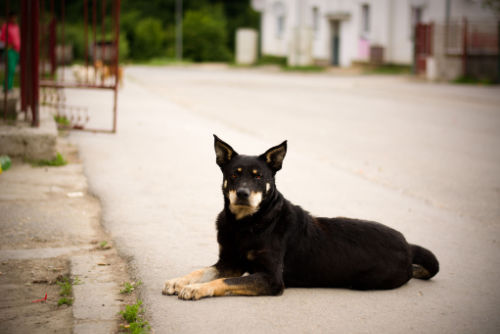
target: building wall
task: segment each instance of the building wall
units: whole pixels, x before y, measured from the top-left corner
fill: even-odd
[[[265,10],[262,13],[262,53],[268,55],[289,56],[294,29],[300,24],[313,30],[312,53],[315,60],[325,63],[329,63],[332,57],[332,46],[331,21],[327,16],[342,13],[348,13],[350,18],[340,21],[340,66],[350,66],[353,61],[368,61],[368,55],[362,51],[362,45],[361,38],[365,38],[369,45],[381,45],[384,49],[384,58],[386,62],[405,64],[411,64],[413,60],[413,17],[412,8],[418,7],[422,8],[421,22],[426,23],[434,22],[443,23],[446,18],[446,0],[265,0]],[[493,12],[481,6],[480,1],[468,0],[451,0],[450,20],[461,20],[463,16],[467,16],[469,20],[495,20]],[[362,13],[361,6],[367,3],[370,7],[370,30],[367,34],[362,32]],[[281,36],[277,36],[277,17],[280,13],[280,7],[284,18],[283,32]],[[317,7],[319,20],[315,31],[314,29],[313,8]]]

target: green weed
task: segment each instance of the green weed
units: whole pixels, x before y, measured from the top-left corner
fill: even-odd
[[[140,281],[136,282],[130,282],[132,283],[126,282],[124,283],[124,287],[120,291],[121,294],[129,294],[135,290],[135,288],[136,288],[142,284],[142,282]]]
[[[63,297],[58,300],[58,306],[64,305],[64,304],[69,306],[72,305],[73,301],[73,299],[71,298],[65,297]]]
[[[62,155],[58,152],[55,158],[51,160],[40,160],[32,162],[32,165],[41,167],[42,166],[63,166],[67,164],[67,162]]]
[[[59,284],[60,290],[59,295],[62,296],[58,301],[58,306],[62,305],[64,304],[69,306],[73,304],[73,298],[69,297],[72,295],[72,287],[73,285],[77,285],[82,283],[80,279],[76,277],[72,280],[68,277],[63,277],[56,282],[58,286]]]
[[[54,119],[58,125],[65,126],[69,126],[70,124],[70,122],[66,116],[56,115],[54,115]]]
[[[62,278],[62,281],[56,282],[58,283],[56,284],[60,286],[60,296],[70,296],[72,293],[72,284],[69,278],[67,277]]]
[[[123,318],[128,324],[123,327],[128,330],[129,333],[138,334],[144,333],[148,333],[150,329],[148,322],[143,319],[144,309],[141,309],[142,303],[139,299],[135,304],[130,305],[126,305],[125,311],[119,311]]]

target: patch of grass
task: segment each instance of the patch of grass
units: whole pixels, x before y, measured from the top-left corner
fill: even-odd
[[[59,285],[60,289],[59,295],[62,296],[58,301],[58,306],[64,305],[68,305],[68,306],[72,305],[73,301],[73,298],[69,297],[72,295],[72,286],[77,284],[81,284],[81,282],[77,276],[72,282],[71,279],[67,277],[63,277],[59,281],[55,282]]]
[[[282,67],[283,67],[287,66],[287,58],[285,57],[283,57],[266,55],[261,57],[258,60],[257,65],[278,65]]]
[[[73,302],[73,298],[63,297],[58,300],[58,306],[65,305],[71,306]]]
[[[160,57],[150,59],[146,60],[135,60],[131,63],[140,65],[157,66],[179,65],[188,65],[192,63],[192,61],[188,59],[183,59],[182,61],[178,61],[176,58]]]
[[[72,293],[72,284],[69,278],[67,277],[63,277],[62,280],[58,281],[57,284],[58,285],[60,286],[60,296],[70,296]]]
[[[315,65],[312,65],[308,66],[286,66],[282,67],[283,70],[288,71],[307,72],[321,72],[325,70],[325,67]]]
[[[402,74],[410,74],[411,72],[411,66],[407,65],[389,64],[385,64],[381,65],[378,65],[366,71],[367,74],[385,74],[389,75]]]
[[[495,81],[491,79],[483,78],[476,78],[468,76],[461,76],[452,81],[452,83],[459,84],[483,85],[494,85]]]
[[[42,166],[63,166],[67,164],[67,162],[62,155],[58,152],[55,158],[51,160],[40,160],[32,162],[32,165],[41,167]]]
[[[125,282],[124,285],[123,289],[120,290],[120,293],[123,294],[128,294],[132,293],[135,289],[136,288],[142,284],[141,280],[137,282]]]
[[[66,116],[62,115],[54,115],[54,119],[58,125],[65,126],[69,126],[70,124],[70,122]]]
[[[134,304],[130,305],[126,305],[125,311],[119,311],[125,321],[127,322],[127,325],[123,326],[129,333],[139,334],[144,333],[148,333],[150,329],[148,322],[143,319],[144,309],[141,307],[143,303],[139,300]]]

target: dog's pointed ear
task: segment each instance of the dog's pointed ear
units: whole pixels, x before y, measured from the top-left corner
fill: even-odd
[[[238,154],[230,145],[221,140],[214,134],[214,145],[216,156],[216,162],[221,168],[227,163],[235,156]]]
[[[282,167],[282,164],[286,154],[287,148],[287,141],[285,140],[284,142],[277,146],[271,148],[259,157],[267,162],[266,163],[271,167],[271,169],[275,172],[279,171]]]

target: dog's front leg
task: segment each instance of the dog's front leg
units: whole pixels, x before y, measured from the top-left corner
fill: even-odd
[[[167,295],[171,295],[178,294],[184,286],[200,283],[210,282],[211,281],[223,277],[234,277],[241,276],[243,272],[239,270],[233,269],[228,269],[220,267],[217,265],[204,268],[195,271],[185,276],[173,279],[167,280],[164,285],[162,292],[162,294]]]
[[[203,268],[190,273],[188,275],[172,279],[166,281],[162,290],[162,294],[166,295],[170,295],[177,294],[184,286],[197,283],[208,282],[215,279],[219,277],[219,271],[213,266]]]
[[[282,293],[284,288],[284,285],[281,279],[274,278],[274,276],[261,272],[246,276],[230,278],[221,278],[205,283],[201,283],[186,285],[178,294],[178,298],[186,300],[198,300],[205,297],[218,296],[239,295],[246,296],[269,295],[278,295]]]

